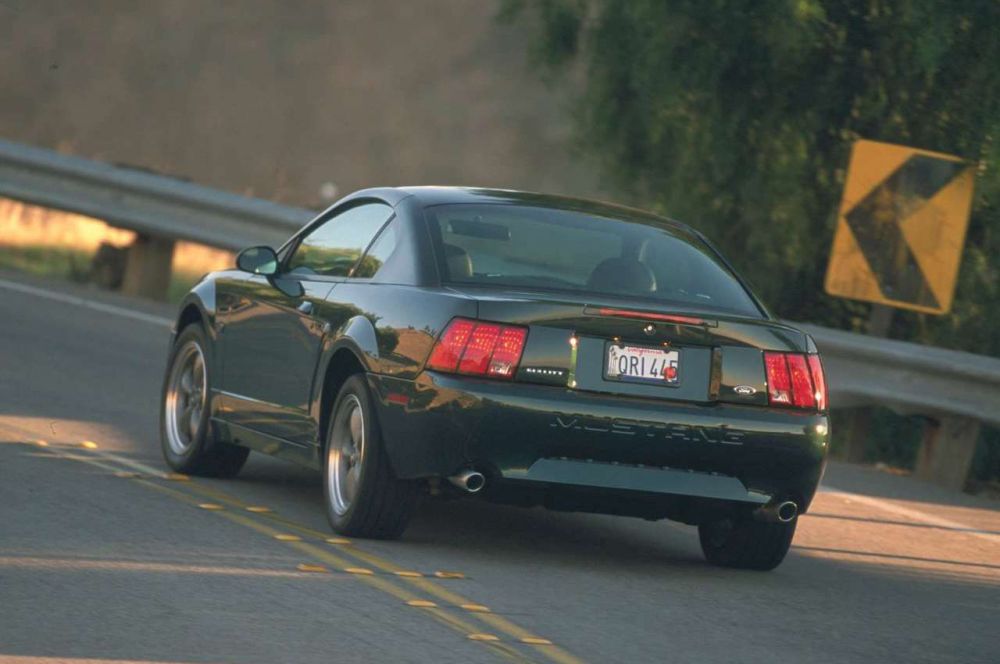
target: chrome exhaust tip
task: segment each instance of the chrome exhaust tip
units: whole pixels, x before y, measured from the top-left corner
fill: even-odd
[[[792,501],[786,501],[781,503],[777,506],[776,513],[778,521],[785,523],[794,520],[798,512],[798,507],[796,503]]]
[[[765,521],[787,523],[793,521],[796,517],[798,513],[798,505],[793,501],[782,501],[769,504],[755,511],[754,516],[759,520]]]
[[[485,487],[486,481],[486,477],[480,472],[473,470],[467,470],[447,478],[455,486],[469,493],[476,493],[480,491]]]

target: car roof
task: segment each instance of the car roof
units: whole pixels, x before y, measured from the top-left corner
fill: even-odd
[[[449,186],[404,186],[366,189],[354,193],[346,199],[374,197],[382,198],[394,205],[402,199],[413,197],[422,207],[450,204],[514,204],[571,210],[599,216],[646,221],[674,226],[690,231],[687,225],[643,210],[605,202],[571,197],[515,190]]]

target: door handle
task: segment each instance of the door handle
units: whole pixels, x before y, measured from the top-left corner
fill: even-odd
[[[307,315],[311,315],[313,311],[314,307],[313,303],[307,300],[298,305],[297,310],[303,314]]]

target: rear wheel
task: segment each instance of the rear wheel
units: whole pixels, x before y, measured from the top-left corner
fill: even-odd
[[[328,429],[325,451],[324,491],[329,519],[334,530],[344,535],[383,539],[397,538],[403,533],[414,510],[419,495],[416,482],[397,479],[393,473],[384,450],[380,430],[364,378],[355,374],[345,382],[335,402]]]
[[[222,477],[235,476],[244,464],[249,453],[248,449],[216,440],[209,420],[210,402],[210,379],[208,345],[204,333],[198,325],[189,325],[180,333],[170,354],[162,395],[161,420],[161,449],[167,464],[176,471],[189,474]]]
[[[789,549],[795,530],[797,519],[786,523],[758,521],[751,518],[735,519],[728,518],[699,525],[699,537],[703,553],[709,562],[718,566],[765,571],[773,570],[783,561]]]

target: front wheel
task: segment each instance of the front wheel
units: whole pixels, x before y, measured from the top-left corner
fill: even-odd
[[[795,530],[797,519],[787,522],[772,522],[756,521],[751,518],[735,519],[728,518],[699,525],[699,537],[702,550],[708,562],[718,566],[765,571],[773,570],[783,561],[789,549]]]
[[[324,477],[324,492],[329,520],[334,530],[345,535],[382,539],[395,539],[403,533],[414,510],[419,495],[416,482],[397,479],[391,469],[382,442],[381,433],[363,375],[356,375],[349,378],[340,390],[330,418],[325,449]]]
[[[248,449],[216,440],[209,420],[210,398],[209,346],[202,330],[196,325],[190,325],[180,333],[171,351],[162,393],[161,416],[161,449],[166,462],[172,469],[183,473],[219,477],[235,476],[244,464],[249,453]]]

